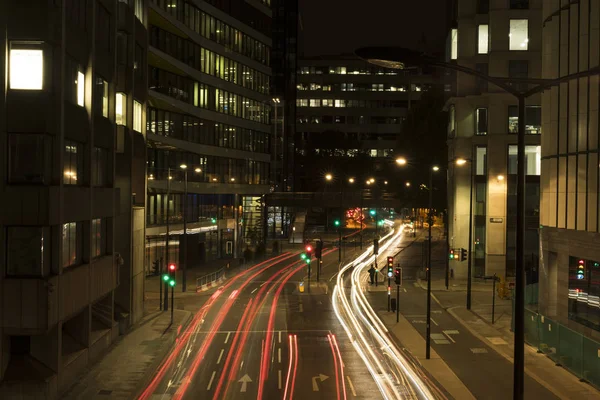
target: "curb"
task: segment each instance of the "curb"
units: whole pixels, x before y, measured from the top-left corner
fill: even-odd
[[[468,325],[463,319],[458,316],[454,310],[456,308],[462,308],[462,306],[456,306],[444,309],[456,320],[474,336],[481,341],[491,348],[498,354],[507,360],[510,364],[514,364],[514,359],[508,355],[504,353],[498,349],[484,337]],[[531,372],[526,366],[525,369],[525,373],[527,374],[541,385],[547,389],[559,398],[562,397],[560,393],[556,391],[556,389],[535,373]],[[478,315],[474,313],[474,315],[488,325],[487,321],[481,319]],[[534,349],[526,343],[525,342],[525,346]]]
[[[178,339],[182,332],[186,330],[192,320],[193,313],[191,311],[179,310],[187,313],[187,316],[178,329],[172,334],[170,339],[171,341],[170,345],[165,346],[166,349],[158,354],[157,358],[151,365],[140,381],[134,392],[133,398],[138,399],[148,385],[156,374],[168,354],[173,351],[178,342]]]

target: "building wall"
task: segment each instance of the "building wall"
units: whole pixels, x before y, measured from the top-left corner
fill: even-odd
[[[572,329],[591,337],[600,338],[600,326],[599,311],[596,299],[600,294],[598,260],[600,260],[598,210],[598,118],[599,78],[597,73],[577,79],[571,79],[543,93],[544,110],[543,114],[542,163],[543,170],[541,208],[543,272],[540,278],[540,304],[542,312],[557,319]],[[596,0],[569,2],[552,0],[543,2],[543,78],[553,79],[591,70],[599,66],[600,16],[600,2]],[[577,265],[580,259],[584,262],[583,273],[579,276]]]
[[[149,59],[148,160],[148,186],[147,217],[148,229],[146,258],[153,263],[163,258],[164,262],[185,262],[179,249],[178,237],[183,231],[184,217],[190,238],[185,242],[194,244],[198,254],[191,254],[188,267],[197,267],[214,258],[239,256],[243,241],[238,237],[240,220],[236,216],[244,195],[259,196],[269,191],[272,184],[270,177],[271,149],[271,38],[271,10],[265,2],[228,1],[199,1],[189,2],[178,0],[173,7],[153,0],[149,8],[150,41]],[[169,227],[169,248],[167,256],[166,241],[167,208]],[[187,166],[186,172],[180,168],[181,164]],[[226,242],[234,242],[232,250]]]
[[[131,228],[119,225],[120,195],[130,196],[120,190],[115,174],[121,160],[117,157],[116,100],[119,84],[117,19],[129,5],[113,0],[53,1],[25,0],[18,2],[3,2],[0,6],[0,40],[6,51],[0,54],[1,88],[5,95],[0,100],[0,148],[1,158],[8,161],[0,166],[0,311],[0,398],[16,398],[22,396],[52,398],[69,387],[89,363],[95,361],[116,337],[118,331],[114,316],[114,296],[119,284],[119,268],[116,232],[123,233],[127,243],[131,243]],[[35,67],[38,54],[42,61],[41,73]],[[21,57],[28,55],[24,65],[13,64]],[[134,93],[141,103],[145,103],[145,96]],[[142,24],[137,34],[146,37]]]
[[[449,166],[449,190],[454,193],[449,205],[449,241],[452,248],[468,248],[471,172],[473,172],[473,275],[487,275],[497,273],[502,276],[514,276],[514,252],[515,209],[512,202],[516,200],[516,164],[510,162],[509,147],[517,144],[517,132],[509,132],[517,120],[509,121],[510,106],[517,106],[517,99],[496,87],[482,82],[466,74],[456,73],[456,94],[446,103],[452,118],[448,129],[449,147],[449,160],[463,158],[471,161],[458,168],[453,162]],[[498,77],[541,78],[541,0],[530,0],[526,9],[511,8],[511,3],[503,0],[489,0],[489,10],[480,6],[487,3],[474,0],[457,0],[455,28],[457,32],[457,40],[453,40],[451,31],[449,35],[449,49],[451,53],[454,41],[455,54],[448,55],[449,61]],[[539,168],[535,167],[535,160],[539,158],[539,153],[531,155],[532,168],[527,179],[531,191],[527,211],[529,265],[535,270],[537,226],[539,211],[536,206],[536,188],[539,184]],[[526,50],[511,50],[510,20],[527,19],[528,26]],[[535,118],[526,118],[527,126],[531,125],[530,131],[538,133],[542,123],[538,119],[541,97],[532,95],[525,103],[535,111]],[[456,277],[467,277],[467,261],[450,261]],[[540,134],[528,134],[525,142],[535,152],[540,142]],[[487,110],[487,124],[478,125],[477,111],[480,108]],[[483,40],[480,47],[480,25],[487,25],[487,40]],[[519,68],[519,62],[527,62],[527,73],[516,74],[515,69]],[[483,155],[477,156],[477,148],[485,148],[487,152],[484,163]]]

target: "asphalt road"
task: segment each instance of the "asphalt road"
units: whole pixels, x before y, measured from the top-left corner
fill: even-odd
[[[326,284],[312,285],[311,292],[300,293],[298,283],[306,276],[306,267],[296,254],[289,253],[276,262],[262,264],[244,271],[216,290],[203,308],[198,311],[187,331],[183,333],[173,352],[165,361],[141,398],[228,399],[238,398],[291,399],[330,399],[355,398],[360,399],[381,398],[372,378],[339,325],[332,308],[330,294]],[[330,277],[338,267],[337,250],[324,256],[323,279]]]
[[[458,321],[432,299],[431,304],[431,345],[458,377],[468,388],[477,399],[496,399],[501,400],[512,398],[513,364],[500,355],[486,344],[473,335]],[[426,334],[426,291],[416,285],[414,280],[405,279],[401,290],[399,303],[400,311],[420,334],[425,338]],[[525,398],[532,399],[557,399],[556,396],[532,378],[525,375]],[[383,292],[369,292],[369,301],[375,310],[387,310],[387,295]],[[402,255],[404,259],[420,260],[421,250],[419,246],[411,246],[402,251]],[[402,341],[402,336],[396,340]]]

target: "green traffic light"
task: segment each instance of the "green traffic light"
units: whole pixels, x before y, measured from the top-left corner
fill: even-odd
[[[300,256],[300,258],[304,260],[305,259],[307,258],[307,255],[304,253],[303,252]]]
[[[169,283],[170,286],[173,287],[177,284],[176,283],[175,280],[171,280]]]
[[[373,216],[377,213],[376,212],[375,210],[370,210],[370,215]]]
[[[216,218],[212,218],[211,221],[214,225],[217,221]]]
[[[306,263],[309,264],[311,263],[311,260],[310,259],[306,259]]]
[[[163,281],[167,282],[170,278],[169,275],[165,274],[164,276],[163,274]]]
[[[339,220],[335,220],[334,223],[335,226],[340,226],[340,221]]]

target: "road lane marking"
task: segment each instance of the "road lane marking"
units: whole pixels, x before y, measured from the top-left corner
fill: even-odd
[[[433,323],[437,326],[439,326],[437,322],[432,318],[430,318]]]
[[[224,349],[221,349],[217,362],[217,364],[219,364],[222,358],[224,351]]]
[[[403,290],[406,294],[407,290],[406,287],[405,289],[404,287]]]
[[[258,287],[254,289],[251,293],[251,294],[255,293],[258,289]]]
[[[281,390],[282,388],[282,370],[278,370],[278,389]]]
[[[449,331],[443,331],[444,335],[453,343],[456,343],[454,339],[453,339],[449,333],[446,333]]]
[[[278,340],[280,344],[282,339],[282,331],[279,331],[278,334]]]
[[[348,382],[353,396],[356,397],[356,392],[352,382],[350,378],[351,377],[347,375],[346,377]]]
[[[265,282],[267,281],[263,282],[260,286],[261,287],[268,282]]]
[[[281,363],[281,348],[279,348],[278,351],[278,362]]]
[[[240,366],[240,371],[242,369],[244,362],[242,359]]]
[[[232,332],[228,331],[226,338],[224,342],[226,344],[227,344],[231,333]]]
[[[211,390],[211,387],[216,374],[216,371],[213,371],[213,372],[210,379],[207,387],[207,391]]]

